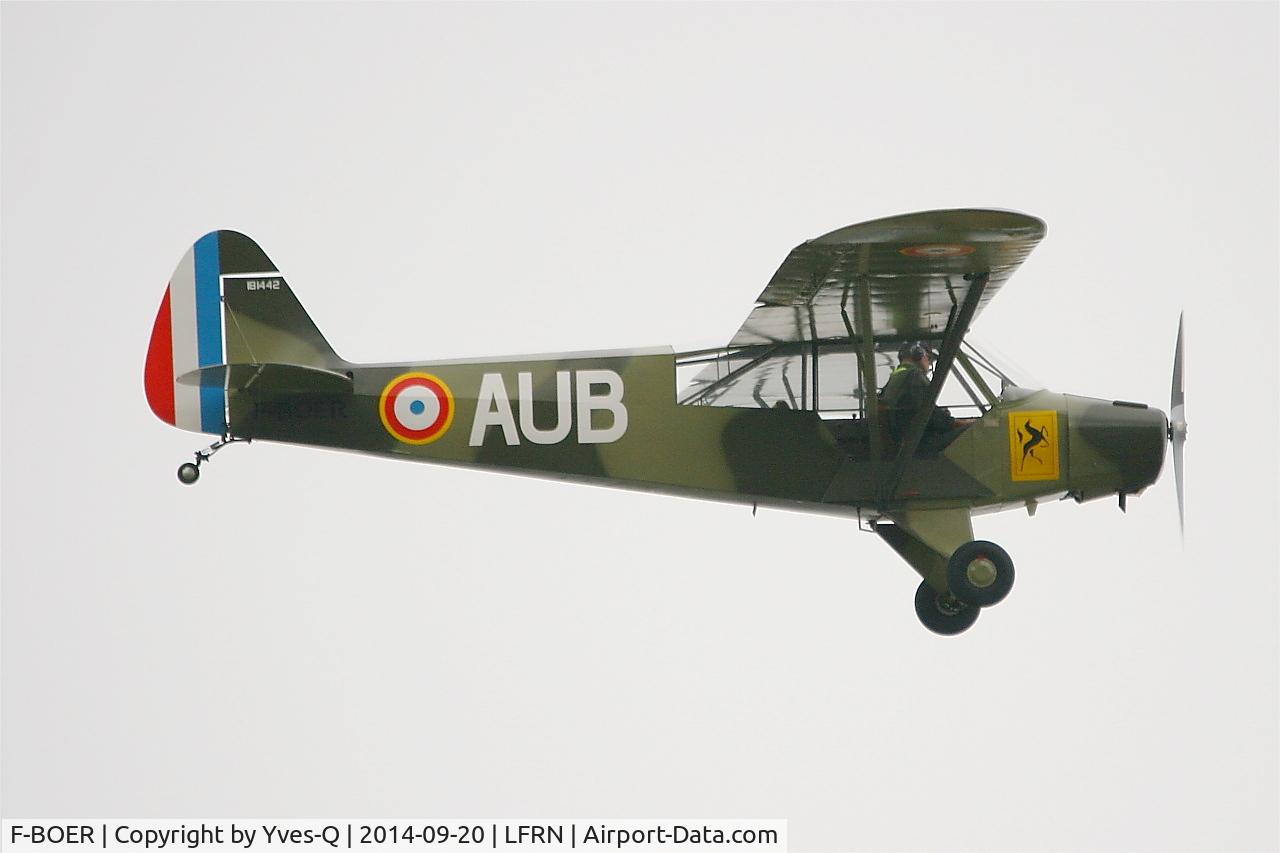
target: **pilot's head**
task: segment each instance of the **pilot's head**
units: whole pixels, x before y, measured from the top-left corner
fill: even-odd
[[[930,351],[921,341],[904,343],[899,352],[899,358],[902,363],[912,362],[927,371],[931,365]]]

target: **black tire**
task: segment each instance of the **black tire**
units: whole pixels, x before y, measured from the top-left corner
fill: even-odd
[[[921,582],[915,597],[915,607],[918,617],[924,626],[934,633],[947,636],[959,634],[971,627],[980,613],[980,607],[967,605],[946,593],[940,595],[926,582]]]
[[[199,467],[193,463],[188,462],[181,464],[177,470],[177,475],[180,482],[185,485],[193,485],[199,478],[200,474]]]
[[[948,584],[953,595],[964,603],[980,607],[992,606],[1000,602],[1009,594],[1014,582],[1014,565],[1009,555],[1004,549],[992,542],[976,540],[961,545],[949,558],[947,570]],[[993,579],[982,584],[981,573],[989,574],[993,569],[995,574]]]

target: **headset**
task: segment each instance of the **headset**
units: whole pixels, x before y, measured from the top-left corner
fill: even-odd
[[[931,354],[929,350],[920,340],[903,344],[898,353],[900,362],[911,360],[917,362],[927,354]]]

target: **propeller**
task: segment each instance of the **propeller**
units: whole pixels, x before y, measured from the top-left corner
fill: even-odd
[[[1168,434],[1171,444],[1181,532],[1185,538],[1185,523],[1183,469],[1183,460],[1184,446],[1187,435],[1187,425],[1185,415],[1184,378],[1183,316],[1180,314],[1172,377]]]

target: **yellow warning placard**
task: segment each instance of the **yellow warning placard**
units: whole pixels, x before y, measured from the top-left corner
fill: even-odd
[[[1044,411],[1012,411],[1008,417],[1010,460],[1010,476],[1013,481],[1055,480],[1059,478],[1059,452],[1058,413],[1052,410]]]

